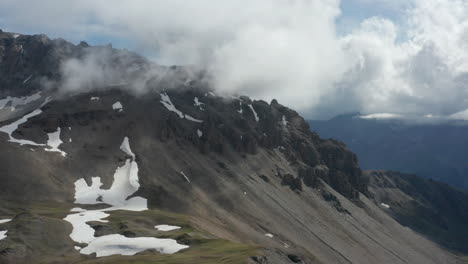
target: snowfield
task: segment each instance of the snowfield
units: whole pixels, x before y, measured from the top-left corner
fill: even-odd
[[[199,101],[198,97],[194,97],[194,106],[200,107],[198,108],[203,111],[204,111],[204,108],[203,107],[205,104]]]
[[[186,181],[190,183],[191,181],[190,180],[183,171],[180,171],[181,175],[186,179]]]
[[[98,237],[94,240],[86,247],[79,252],[87,255],[95,253],[97,257],[101,257],[119,254],[129,256],[134,255],[145,250],[154,249],[163,254],[173,254],[183,249],[188,248],[188,246],[179,244],[174,239],[162,239],[150,237],[130,238],[117,234]]]
[[[115,110],[119,112],[122,112],[123,111],[123,107],[121,103],[119,102],[117,102],[112,105],[113,110]]]
[[[391,207],[389,205],[385,203],[381,203],[380,205],[384,208],[388,209]]]
[[[83,248],[74,247],[82,254],[88,255],[96,253],[96,257],[101,257],[113,255],[132,255],[149,249],[153,249],[164,254],[172,254],[189,247],[185,245],[178,244],[176,240],[170,239],[162,239],[149,237],[129,238],[118,234],[114,234],[97,237],[95,235],[95,230],[87,223],[92,221],[103,222],[108,222],[105,218],[109,217],[109,212],[117,210],[140,211],[147,210],[147,200],[141,197],[133,197],[129,199],[127,198],[136,192],[140,187],[138,175],[138,166],[135,160],[135,156],[130,147],[129,139],[125,137],[119,149],[130,156],[122,167],[118,167],[114,175],[114,181],[110,189],[106,190],[101,189],[102,185],[100,177],[93,177],[91,186],[89,186],[83,178],[75,182],[75,203],[80,204],[110,204],[109,208],[93,210],[88,210],[80,208],[73,208],[70,215],[66,216],[64,220],[72,224],[73,228],[72,232],[70,236],[75,242],[89,244]]]
[[[56,152],[60,153],[64,158],[68,154],[58,148],[63,142],[62,140],[61,142],[60,135],[61,131],[60,127],[58,127],[56,132],[50,133],[48,133],[48,139],[47,146],[51,147],[44,150],[51,152]]]
[[[17,130],[20,125],[27,122],[29,119],[42,113],[41,109],[37,109],[32,112],[24,116],[20,119],[8,125],[1,127],[0,128],[0,132],[8,133],[9,137],[9,142],[21,144],[19,145],[46,146],[43,144],[39,144],[32,141],[19,139],[15,139],[12,135],[13,132]]]
[[[188,120],[193,122],[202,123],[203,121],[204,120],[199,120],[194,118],[189,115],[185,114],[176,108],[170,99],[170,97],[165,93],[161,93],[160,96],[161,96],[161,100],[160,102],[170,111],[175,113],[182,119],[184,118]],[[197,103],[198,101],[198,97],[196,101]]]
[[[17,130],[19,126],[28,121],[29,119],[42,113],[41,109],[36,109],[36,110],[24,116],[18,120],[8,125],[0,127],[0,132],[8,133],[9,137],[9,142],[16,143],[21,145],[42,146],[46,146],[45,150],[51,152],[59,152],[64,158],[66,155],[66,153],[58,148],[63,142],[61,141],[60,136],[61,130],[59,126],[56,132],[48,133],[48,140],[47,144],[41,144],[28,140],[21,139],[17,139],[12,136],[13,132]]]
[[[6,238],[8,236],[6,235],[8,231],[0,231],[0,240],[2,240]]]
[[[4,231],[0,231],[0,240],[4,239],[8,236],[6,235],[8,231],[6,230]],[[11,221],[11,219],[0,219],[0,224],[3,224]]]
[[[255,118],[256,122],[259,122],[260,119],[259,119],[258,115],[255,110],[253,106],[254,105],[249,104],[248,106],[249,106],[253,113]]]
[[[160,231],[166,232],[180,229],[182,228],[178,226],[164,225],[158,225],[154,227],[159,231]]]

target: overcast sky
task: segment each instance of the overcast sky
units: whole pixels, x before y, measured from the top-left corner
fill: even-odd
[[[103,44],[112,42],[115,47],[128,48],[151,57],[155,61],[164,64],[196,64],[206,67],[216,75],[216,87],[221,91],[245,93],[256,98],[268,100],[276,98],[310,118],[328,118],[338,114],[359,111],[364,114],[387,113],[404,115],[468,117],[468,0],[343,0],[260,0],[250,1],[228,0],[41,0],[0,0],[0,26],[3,30],[25,33],[45,33],[52,37],[61,37],[74,42],[85,40],[92,44]]]

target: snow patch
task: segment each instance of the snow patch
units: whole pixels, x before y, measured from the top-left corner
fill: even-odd
[[[6,235],[8,231],[0,231],[0,240],[2,240],[6,238],[8,236]]]
[[[91,97],[90,99],[91,101],[95,101],[100,100],[100,97]]]
[[[381,203],[380,205],[384,208],[388,209],[391,207],[389,205],[385,203]]]
[[[48,133],[48,139],[47,146],[51,147],[49,148],[45,148],[46,151],[52,152],[56,152],[60,153],[64,158],[68,154],[58,148],[63,142],[62,140],[61,142],[60,135],[61,131],[60,127],[58,127],[56,132],[50,133]]]
[[[249,104],[249,106],[253,113],[255,118],[256,122],[259,122],[259,118],[258,115],[255,110],[253,106],[254,105]]]
[[[13,143],[17,143],[21,145],[43,146],[45,145],[43,144],[39,144],[32,141],[19,139],[15,139],[12,135],[13,132],[17,130],[20,125],[27,122],[29,119],[42,113],[41,109],[37,109],[32,112],[24,116],[20,119],[8,125],[1,127],[0,128],[0,132],[3,132],[8,134],[9,135],[9,139],[8,141]]]
[[[197,134],[200,139],[203,135],[203,132],[199,129],[197,129]]]
[[[186,181],[190,183],[191,182],[189,178],[185,175],[183,171],[180,171],[181,175],[186,179]]]
[[[264,235],[268,237],[270,238],[273,238],[274,236],[272,234],[268,233]]]
[[[173,254],[183,249],[187,248],[189,246],[178,244],[176,240],[170,239],[162,239],[149,237],[131,238],[116,234],[97,237],[89,245],[81,250],[80,253],[87,255],[95,253],[97,257],[104,257],[118,254],[120,255],[131,256],[143,251],[151,249],[154,249],[163,254]]]
[[[134,158],[135,158],[135,154],[131,151],[129,142],[129,138],[127,137],[125,137],[123,142],[122,143],[120,147],[120,149],[128,155]]]
[[[123,111],[123,107],[121,103],[119,101],[115,103],[112,105],[113,110],[115,110],[119,112],[122,112]]]
[[[176,109],[176,108],[171,101],[169,97],[166,93],[161,93],[160,95],[162,100],[160,101],[168,110],[173,112],[177,114],[180,118],[184,118],[185,117],[183,113],[180,111]]]
[[[8,231],[6,230],[4,231],[0,231],[0,240],[4,239],[8,236],[6,235]],[[3,224],[11,221],[11,219],[0,219],[0,224]]]
[[[202,110],[203,112],[204,108],[203,106],[205,105],[205,104],[199,101],[198,97],[194,97],[194,106],[196,106],[200,108],[200,110]]]
[[[159,231],[160,231],[166,232],[180,229],[182,228],[178,226],[164,225],[158,225],[154,227]]]
[[[190,121],[199,123],[203,123],[203,121],[198,119],[196,119],[186,114],[185,113],[185,118]]]
[[[182,112],[175,107],[170,99],[170,97],[165,93],[161,93],[161,100],[160,102],[170,111],[176,113],[179,117],[183,119],[184,118],[190,121],[197,122],[197,123],[201,123],[204,121],[196,119]]]
[[[95,239],[95,230],[91,226],[86,223],[89,222],[108,222],[108,220],[102,220],[110,215],[99,210],[92,210],[90,211],[85,211],[75,214],[71,214],[64,218],[64,220],[71,223],[73,227],[72,234],[71,232],[70,236],[74,242],[81,243],[86,243],[88,244]]]
[[[118,210],[139,211],[147,210],[147,200],[141,197],[133,197],[129,199],[127,198],[136,192],[140,186],[138,176],[138,167],[135,159],[135,155],[131,150],[128,138],[126,137],[121,144],[120,149],[133,158],[127,159],[125,165],[118,167],[114,175],[114,181],[110,189],[106,190],[101,189],[102,184],[100,177],[93,177],[91,186],[89,186],[83,178],[75,182],[75,203],[88,204],[95,204],[104,203],[112,206],[108,208],[95,210],[87,210],[80,208],[74,208],[70,211],[74,212],[63,219],[72,224],[73,228],[72,232],[70,236],[75,242],[89,244],[83,248],[75,248],[82,254],[88,255],[96,253],[96,257],[101,257],[119,254],[120,255],[132,255],[150,249],[154,249],[164,254],[172,254],[189,247],[185,245],[178,244],[176,240],[170,239],[162,239],[149,237],[133,238],[128,238],[118,234],[107,235],[99,237],[95,237],[95,231],[87,222],[95,221],[102,222],[109,222],[105,220],[110,214],[106,212]]]
[[[23,84],[25,84],[31,79],[33,75],[30,75],[28,78],[23,81]]]

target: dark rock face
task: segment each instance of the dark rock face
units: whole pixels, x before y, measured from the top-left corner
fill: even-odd
[[[395,218],[398,222],[432,238],[450,249],[465,253],[468,253],[468,227],[466,224],[468,221],[468,195],[465,191],[458,190],[446,184],[421,178],[417,176],[388,171],[365,171],[370,180],[370,191],[374,198],[379,204],[384,203],[390,206],[386,211]]]

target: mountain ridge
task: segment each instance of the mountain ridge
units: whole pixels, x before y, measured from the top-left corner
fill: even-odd
[[[20,36],[0,32],[1,74],[0,87],[4,97],[12,97],[0,110],[2,128],[38,109],[42,112],[19,124],[11,134],[14,139],[36,142],[36,146],[16,144],[6,133],[0,133],[0,164],[3,168],[0,174],[0,217],[13,219],[6,224],[7,238],[0,241],[0,263],[24,263],[34,261],[41,263],[143,263],[158,260],[162,263],[207,263],[206,259],[218,264],[223,259],[228,263],[439,263],[462,263],[458,256],[400,225],[381,209],[368,193],[369,180],[363,174],[357,163],[357,158],[342,142],[321,139],[296,112],[281,105],[275,100],[270,103],[245,97],[226,97],[218,95],[206,85],[203,75],[190,74],[182,67],[164,67],[166,76],[148,76],[144,95],[129,92],[136,75],[130,75],[130,83],[110,87],[105,83],[95,82],[82,92],[59,93],[62,77],[59,63],[43,69],[52,79],[45,87],[42,74],[25,82],[29,87],[18,89],[32,73],[28,69],[57,58],[56,54],[63,50],[88,49],[85,44],[75,45],[38,37]],[[77,183],[84,180],[90,189],[96,186],[94,178],[101,177],[102,189],[109,190],[116,181],[117,173],[129,159],[138,164],[138,188],[126,201],[141,197],[147,200],[148,210],[138,211],[119,210],[110,212],[106,222],[94,221],[86,222],[95,232],[90,242],[114,234],[129,239],[143,237],[167,238],[189,247],[174,254],[163,255],[156,250],[146,250],[128,257],[117,255],[99,258],[83,253],[84,244],[71,240],[72,225],[63,219],[78,212],[69,211],[78,206],[86,213],[104,210],[101,205],[79,204]],[[180,230],[165,234],[154,229],[155,224],[179,225]],[[49,52],[35,53],[28,49],[45,42]],[[11,99],[34,94],[41,91],[40,98],[32,101]],[[73,58],[74,51],[60,56],[61,60]],[[94,201],[99,204],[107,198],[96,196]],[[51,136],[58,131],[59,145]],[[18,45],[23,45],[23,52],[14,52]],[[121,147],[125,137],[129,143],[129,147]],[[45,148],[61,150],[65,153],[46,151]],[[111,67],[126,68],[127,63]],[[119,51],[106,47],[111,54]],[[13,66],[15,75],[8,75]]]

